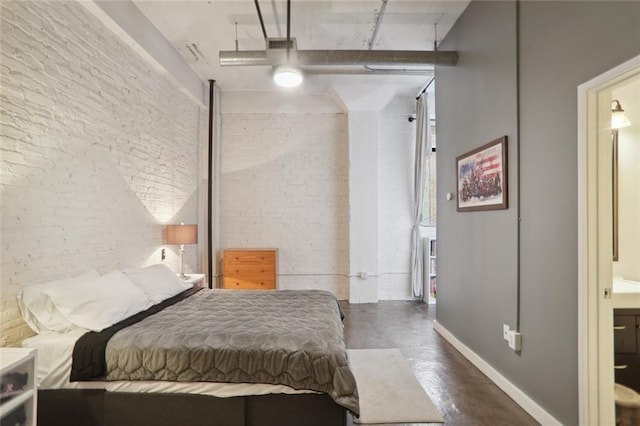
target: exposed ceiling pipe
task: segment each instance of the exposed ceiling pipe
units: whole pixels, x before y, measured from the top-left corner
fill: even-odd
[[[418,74],[424,72],[420,70],[378,69],[371,68],[371,66],[417,66],[442,65],[456,65],[459,55],[454,51],[406,51],[372,50],[378,32],[379,26],[386,8],[387,0],[382,0],[382,4],[377,18],[369,45],[369,50],[296,50],[297,66],[362,66],[367,70],[366,74],[379,73],[407,73]],[[288,0],[287,9],[287,39],[285,52],[286,56],[276,50],[264,51],[219,51],[219,62],[221,66],[278,66],[288,62],[290,43],[290,0]],[[254,0],[262,26],[263,34],[266,38],[266,32],[258,3],[258,0]],[[431,70],[425,70],[425,74]]]
[[[384,69],[370,67],[370,64],[365,64],[364,68],[367,72],[363,74],[396,74],[401,75],[405,73],[413,75],[422,75],[430,73],[430,70],[404,70],[384,68]],[[368,49],[371,51],[375,43],[381,22],[385,12],[388,0],[381,0],[382,4],[375,22],[374,29],[372,36],[368,44]]]
[[[297,65],[302,66],[324,65],[343,66],[384,65],[409,66],[440,65],[456,65],[459,55],[454,51],[402,51],[380,50],[297,50]],[[279,61],[268,57],[266,51],[219,51],[219,61],[221,66],[276,66],[285,62],[285,56]]]
[[[375,42],[380,24],[387,5],[387,0],[382,0],[382,5],[378,14],[374,27],[374,31],[368,46],[369,50],[371,50]]]
[[[378,70],[365,68],[363,69],[358,69],[318,68],[303,68],[304,75],[379,75],[387,75],[410,76],[414,75],[419,76],[433,76],[433,70],[428,70],[424,69],[420,70],[398,69],[395,70],[388,68]]]

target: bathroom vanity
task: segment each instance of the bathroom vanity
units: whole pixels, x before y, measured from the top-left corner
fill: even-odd
[[[614,332],[615,382],[631,388],[640,393],[640,308],[635,309],[629,308],[623,308],[621,309],[614,309]]]

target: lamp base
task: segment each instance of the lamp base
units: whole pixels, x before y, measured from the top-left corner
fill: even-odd
[[[181,245],[179,252],[180,254],[180,272],[178,276],[181,280],[187,280],[188,278],[184,273],[184,254],[185,248],[184,250],[184,245]]]

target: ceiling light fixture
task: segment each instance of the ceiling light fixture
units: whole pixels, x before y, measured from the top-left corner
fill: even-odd
[[[274,80],[279,86],[286,87],[295,87],[301,84],[303,80],[303,78],[301,70],[290,63],[290,50],[291,46],[290,29],[291,0],[287,0],[287,26],[286,49],[286,63],[277,67],[274,74]]]
[[[286,87],[295,87],[301,84],[303,80],[303,77],[301,72],[298,68],[291,65],[286,64],[278,67],[274,74],[274,80],[279,86]]]
[[[619,101],[617,100],[613,100],[611,105],[612,105],[611,112],[612,110],[611,117],[611,128],[615,130],[618,129],[630,126],[631,124],[623,110]]]

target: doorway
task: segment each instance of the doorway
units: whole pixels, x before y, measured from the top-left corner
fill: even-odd
[[[578,276],[578,331],[580,424],[615,424],[613,337],[613,308],[612,297],[614,224],[613,217],[613,146],[611,134],[611,105],[613,89],[640,77],[640,55],[578,87],[578,189],[579,193],[578,218],[579,269]]]

